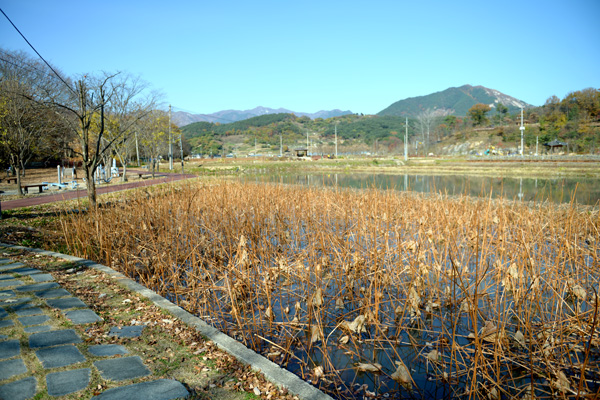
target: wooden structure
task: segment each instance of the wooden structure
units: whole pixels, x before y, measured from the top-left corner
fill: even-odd
[[[568,144],[560,141],[556,139],[555,140],[545,143],[544,142],[544,146],[548,147],[548,149],[551,149],[554,153],[554,149],[557,148],[561,147],[568,146]]]
[[[293,150],[296,152],[296,157],[307,157],[308,155],[308,149],[304,148],[298,148]]]
[[[47,186],[47,184],[43,184],[33,184],[21,185],[21,187],[24,192],[25,193],[29,193],[29,188],[33,188],[38,187],[39,189],[39,193],[42,193],[43,191],[43,187]]]

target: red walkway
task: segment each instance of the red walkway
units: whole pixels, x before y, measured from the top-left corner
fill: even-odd
[[[82,189],[49,195],[25,198],[7,201],[1,201],[1,210],[7,210],[17,208],[26,207],[66,200],[70,200],[80,198],[87,198],[87,191],[84,186]],[[154,179],[147,179],[118,185],[108,186],[96,186],[97,195],[118,191],[141,187],[149,186],[157,184],[177,181],[197,177],[196,175],[188,174],[169,174],[169,175]]]

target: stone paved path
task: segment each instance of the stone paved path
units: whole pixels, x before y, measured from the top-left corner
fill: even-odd
[[[66,329],[55,313],[55,309],[74,325],[92,324],[102,319],[84,303],[54,282],[51,275],[8,259],[0,259],[0,399],[15,400],[28,399],[45,392],[50,396],[62,396],[81,392],[81,396],[90,387],[93,375],[100,375],[103,379],[118,383],[118,387],[113,387],[91,398],[98,399],[164,400],[188,397],[189,393],[181,383],[175,380],[164,379],[136,382],[136,378],[149,377],[152,373],[139,356],[130,353],[124,346],[112,344],[85,345],[74,329]],[[109,334],[122,337],[141,334],[143,326],[136,326],[134,330],[113,328]],[[26,357],[24,353],[36,355]]]

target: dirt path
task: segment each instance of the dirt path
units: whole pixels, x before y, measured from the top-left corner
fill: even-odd
[[[79,198],[87,198],[87,192],[84,188],[50,195],[44,195],[36,197],[30,197],[6,201],[1,201],[1,210],[7,210],[44,204],[58,201],[71,200]],[[197,177],[196,175],[188,174],[169,174],[169,175],[154,179],[139,180],[134,182],[110,186],[97,186],[97,195],[118,191],[142,187],[188,179]],[[131,173],[136,171],[127,171]]]

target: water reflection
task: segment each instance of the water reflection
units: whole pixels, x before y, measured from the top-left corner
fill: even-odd
[[[246,176],[245,180],[260,182],[276,182],[284,184],[297,184],[316,187],[378,188],[431,193],[441,193],[451,195],[465,195],[483,197],[491,196],[495,198],[501,197],[516,200],[541,202],[548,201],[555,203],[567,203],[573,200],[578,204],[587,205],[596,205],[600,199],[600,186],[597,179],[569,178],[542,179],[538,178],[503,178],[457,175],[450,176],[394,174],[370,174],[352,173],[350,174],[316,174],[264,175]]]

